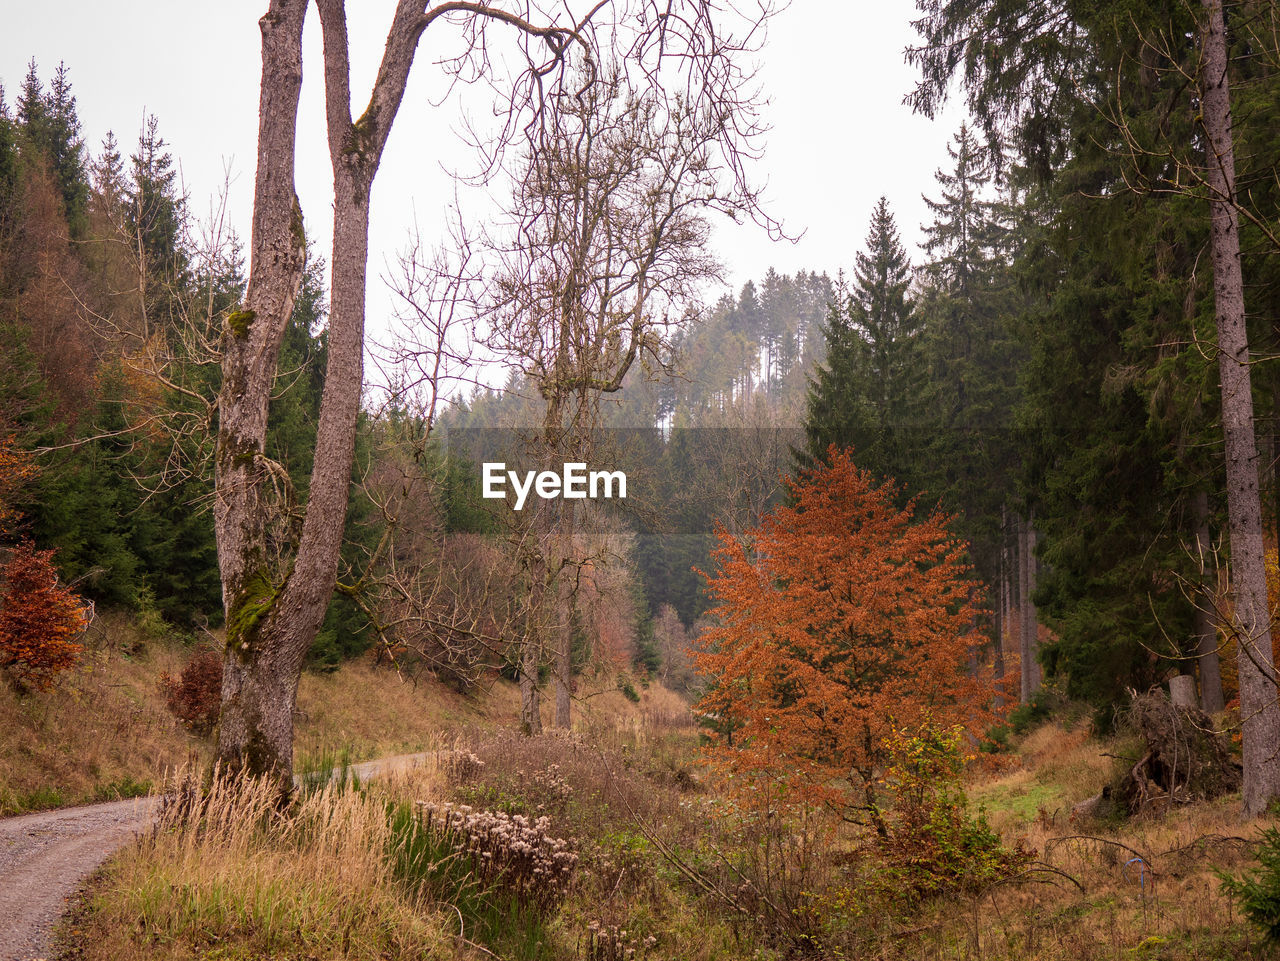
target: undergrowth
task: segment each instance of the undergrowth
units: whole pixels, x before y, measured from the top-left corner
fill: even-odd
[[[776,805],[767,811],[741,806],[700,766],[694,726],[600,724],[569,737],[473,733],[422,771],[358,786],[347,779],[315,784],[284,815],[259,794],[214,788],[192,819],[168,818],[161,829],[115,861],[95,901],[90,960],[151,957],[503,958],[507,961],[722,961],[817,958],[942,959],[1246,959],[1268,957],[1270,949],[1242,917],[1248,894],[1220,881],[1218,871],[1239,872],[1257,841],[1239,835],[1233,799],[1180,806],[1164,816],[1113,824],[1073,822],[1065,811],[1104,783],[1122,746],[1052,724],[1033,730],[985,776],[961,763],[966,745],[955,732],[901,732],[878,795],[878,815],[854,824],[822,809]],[[1018,797],[1041,797],[1053,800],[1029,817]]]

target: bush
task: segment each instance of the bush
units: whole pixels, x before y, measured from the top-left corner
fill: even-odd
[[[9,561],[0,568],[0,584],[4,585],[0,599],[0,663],[18,685],[44,690],[50,687],[57,675],[74,664],[83,648],[72,640],[82,634],[87,624],[87,608],[84,602],[68,588],[59,584],[58,573],[52,562],[53,550],[37,550],[29,540],[13,548]]]
[[[633,703],[639,703],[641,699],[632,682],[623,675],[619,674],[616,680],[617,688],[627,699]]]
[[[520,901],[536,905],[545,912],[564,896],[578,860],[566,840],[552,837],[549,832],[549,819],[545,817],[534,819],[493,811],[474,810],[468,805],[420,803],[425,830],[442,844],[468,859],[471,876],[484,884],[500,886],[518,897]]]
[[[1025,734],[1034,727],[1047,720],[1053,713],[1053,697],[1043,690],[1033,694],[1029,702],[1015,707],[1009,714],[1006,722],[1013,732],[1020,735]]]
[[[160,684],[168,709],[188,731],[202,737],[211,734],[217,722],[221,705],[222,660],[216,652],[206,646],[196,650],[191,660],[176,679],[167,673],[161,675]]]
[[[979,892],[995,880],[1016,874],[1033,856],[1022,848],[1004,848],[997,833],[988,826],[984,814],[971,815],[960,781],[967,758],[962,747],[966,736],[963,728],[938,729],[925,724],[914,731],[898,731],[886,741],[890,762],[885,778],[892,800],[888,809],[879,813],[879,849],[888,870],[884,880],[910,899],[933,897],[953,891]]]
[[[1259,868],[1238,878],[1225,873],[1219,873],[1222,884],[1222,889],[1240,902],[1242,912],[1252,923],[1261,928],[1265,939],[1272,943],[1280,943],[1280,830],[1272,827],[1262,831],[1260,844],[1254,856]]]

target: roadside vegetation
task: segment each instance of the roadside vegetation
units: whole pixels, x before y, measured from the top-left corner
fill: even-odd
[[[1073,815],[1073,806],[1124,774],[1133,739],[1095,737],[1085,716],[1047,721],[1009,736],[1010,750],[967,758],[965,744],[947,736],[898,738],[880,797],[888,837],[806,805],[745,806],[703,757],[702,732],[674,697],[654,686],[641,690],[638,708],[617,691],[601,696],[573,734],[524,737],[502,729],[471,726],[421,767],[360,786],[345,780],[303,793],[287,813],[273,808],[270,787],[216,785],[204,794],[189,782],[158,830],[116,856],[94,883],[67,950],[76,958],[348,958],[661,959],[820,958],[965,959],[1266,958],[1272,950],[1224,886],[1223,875],[1253,876],[1259,833],[1276,819],[1241,825],[1239,794],[1104,820]],[[504,691],[504,711],[519,707],[513,691]]]

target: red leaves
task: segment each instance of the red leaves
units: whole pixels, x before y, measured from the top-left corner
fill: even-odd
[[[86,627],[86,608],[82,600],[68,588],[58,583],[58,574],[52,563],[53,550],[37,551],[31,542],[25,541],[14,547],[7,562],[0,570],[3,593],[0,597],[0,663],[18,682],[46,690],[57,674],[73,665],[82,648],[74,640]]]
[[[709,592],[721,603],[711,612],[720,624],[701,637],[696,669],[713,685],[699,707],[735,733],[718,753],[723,763],[764,800],[768,797],[839,802],[853,789],[863,792],[879,774],[885,739],[897,725],[912,724],[928,713],[937,724],[976,727],[990,722],[991,679],[970,672],[971,646],[986,640],[975,632],[980,590],[963,559],[966,546],[953,538],[939,514],[916,520],[912,507],[896,508],[892,485],[878,486],[854,465],[848,452],[831,451],[832,466],[816,468],[790,484],[796,506],[777,508],[740,543],[721,530],[715,573],[707,576]]]
[[[178,678],[162,673],[160,684],[169,711],[192,733],[202,737],[211,734],[218,720],[221,702],[223,667],[222,659],[216,651],[205,647],[197,650]]]

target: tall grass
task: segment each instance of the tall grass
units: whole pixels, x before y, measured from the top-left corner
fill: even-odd
[[[338,957],[361,959],[455,958],[455,942],[444,917],[426,908],[398,880],[396,840],[384,802],[335,782],[304,794],[288,812],[279,810],[273,784],[261,780],[235,784],[216,777],[206,790],[187,787],[179,802],[169,804],[152,834],[119,856],[95,898],[93,956],[107,958],[183,958],[201,955],[215,945],[234,950],[225,957]]]

